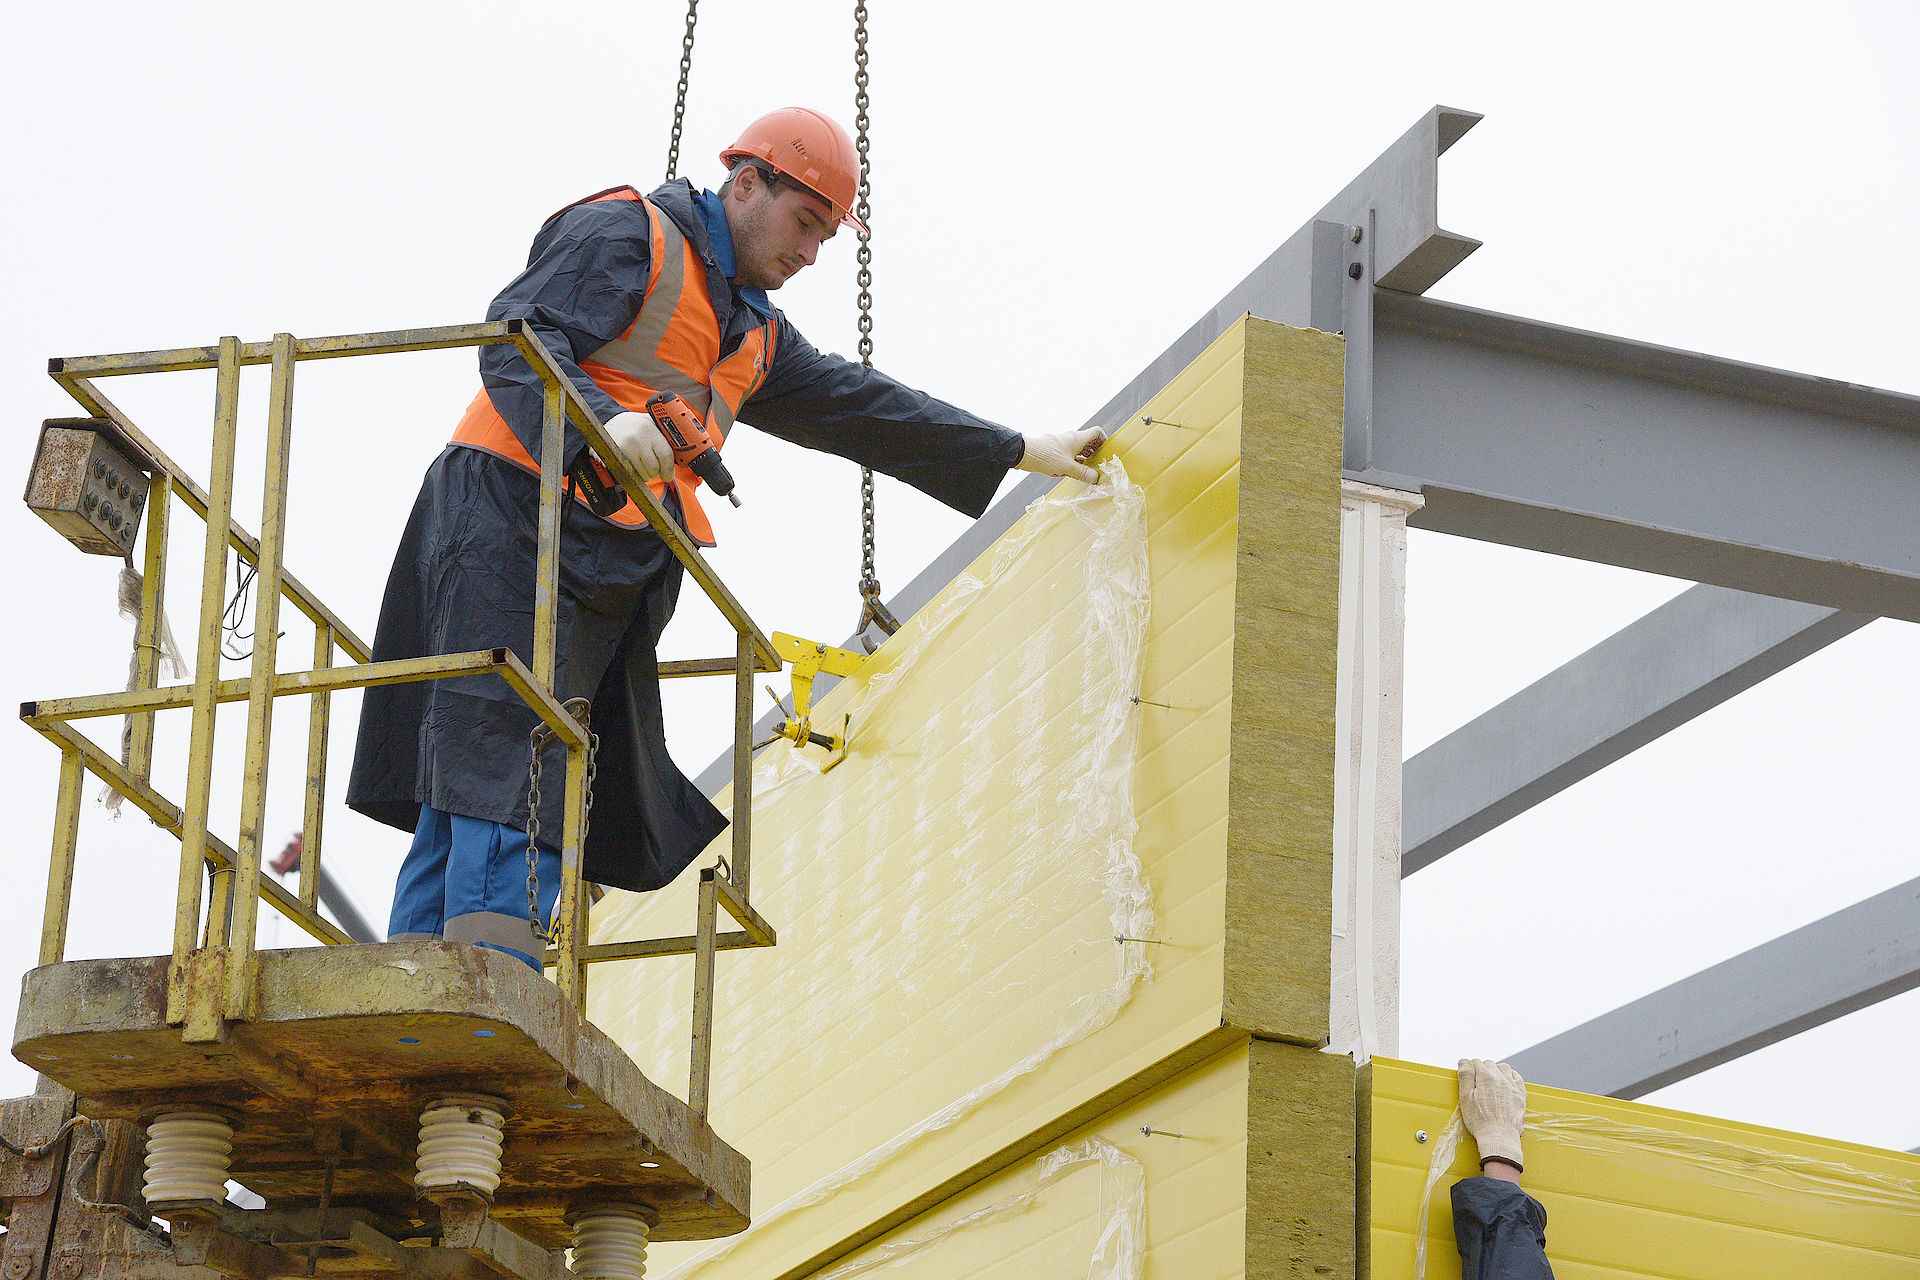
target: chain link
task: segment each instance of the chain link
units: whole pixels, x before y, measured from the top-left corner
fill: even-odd
[[[855,29],[855,142],[860,174],[856,198],[855,214],[864,227],[870,227],[870,138],[867,9],[866,0],[856,0],[854,9]],[[859,351],[863,366],[872,367],[872,258],[870,229],[858,231],[859,248],[857,252],[859,296]]]
[[[553,929],[560,922],[557,903],[553,926],[543,930],[540,920],[537,840],[541,827],[540,821],[542,769],[541,752],[554,735],[552,728],[541,722],[530,731],[530,754],[526,853],[528,917],[532,931],[553,941]],[[563,708],[588,730],[588,745],[584,799],[580,835],[583,858],[589,831],[600,737],[590,726],[591,703],[585,698],[572,698],[563,703]]]
[[[870,225],[869,63],[866,0],[856,0],[854,8],[855,33],[856,147],[861,172],[854,212],[859,221],[857,260],[859,351],[863,367],[872,367],[872,255]],[[864,635],[870,623],[891,636],[900,624],[881,601],[881,587],[876,572],[874,477],[871,468],[861,468],[862,533],[862,565],[859,589],[864,603],[857,629],[870,653],[874,647]]]
[[[599,735],[591,729],[590,719],[591,711],[589,700],[578,697],[562,705],[569,710],[577,703],[579,707],[574,716],[588,732],[588,745],[580,840],[584,871],[584,857],[589,831],[594,795],[594,786],[597,774],[597,755],[600,742]]]
[[[537,936],[542,933],[538,900],[538,861],[537,842],[540,831],[542,749],[552,733],[549,727],[540,722],[530,732],[530,755],[526,852],[527,876],[526,886],[529,926]]]
[[[670,182],[676,177],[688,91],[698,0],[689,0],[679,71],[678,86],[665,179]]]
[[[881,588],[876,576],[875,555],[874,481],[872,469],[862,467],[861,480],[862,506],[862,574],[859,585],[863,598],[870,602],[878,597]]]

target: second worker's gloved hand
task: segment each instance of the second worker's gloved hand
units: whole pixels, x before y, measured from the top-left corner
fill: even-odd
[[[1023,470],[1040,474],[1070,477],[1087,484],[1100,483],[1100,474],[1088,463],[1105,441],[1104,431],[1096,427],[1084,430],[1025,436],[1025,452],[1017,467]]]
[[[1510,1065],[1483,1060],[1460,1060],[1458,1064],[1459,1104],[1462,1120],[1478,1146],[1482,1160],[1497,1158],[1523,1169],[1521,1142],[1526,1108],[1526,1091],[1523,1079]]]
[[[622,453],[645,480],[671,476],[675,466],[672,448],[650,414],[629,411],[616,415],[605,423],[607,432]]]

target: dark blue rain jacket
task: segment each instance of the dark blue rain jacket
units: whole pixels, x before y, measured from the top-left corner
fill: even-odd
[[[1486,1177],[1474,1177],[1455,1182],[1451,1190],[1452,1213],[1457,1245],[1462,1257],[1462,1280],[1553,1280],[1553,1272],[1545,1251],[1546,1214],[1543,1206],[1514,1183]]]
[[[677,601],[682,570],[653,531],[615,526],[569,501],[563,522],[557,694],[591,697],[593,728],[602,740],[584,869],[591,880],[641,892],[670,882],[725,826],[725,819],[679,770],[666,750],[656,671],[658,639]],[[510,646],[531,667],[537,478],[488,453],[451,445],[428,470],[391,569],[374,644],[374,660]],[[969,515],[979,516],[1023,450],[1021,435],[810,344],[776,308],[777,346],[767,381],[742,407],[738,421],[806,447],[832,452],[892,476]],[[468,676],[366,690],[346,802],[376,820],[411,831],[421,805],[521,827],[528,817],[529,734],[537,719],[496,676]],[[526,318],[603,420],[623,411],[578,365],[625,331],[639,310],[649,273],[650,237],[644,208],[624,200],[570,206],[540,229],[524,272],[494,300],[489,319]],[[707,264],[707,287],[723,337],[723,357],[763,321],[721,271],[690,183],[675,181],[649,196],[677,224]],[[495,408],[536,458],[543,399],[537,378],[511,347],[481,347],[481,377]],[[542,843],[560,843],[563,754],[551,745],[543,758]],[[570,467],[586,442],[570,425],[567,456]]]

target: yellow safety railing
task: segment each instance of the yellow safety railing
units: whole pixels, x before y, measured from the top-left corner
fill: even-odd
[[[692,954],[696,963],[689,1103],[701,1114],[707,1109],[716,950],[775,945],[775,933],[749,904],[753,675],[782,665],[772,645],[605,433],[605,429],[525,321],[499,322],[253,343],[227,337],[214,346],[52,360],[48,371],[93,417],[107,421],[152,467],[134,687],[128,692],[25,703],[21,718],[60,747],[62,758],[40,964],[63,960],[72,895],[83,775],[90,771],[182,841],[166,1018],[192,1040],[216,1039],[224,1022],[246,1019],[257,995],[256,921],[261,898],[324,944],[352,941],[317,909],[332,691],[477,673],[497,673],[566,747],[566,783],[556,940],[547,957],[562,992],[584,1012],[588,964],[646,956]],[[532,667],[507,648],[373,663],[369,646],[283,566],[295,367],[300,361],[496,344],[513,345],[542,380],[544,396]],[[564,428],[571,420],[737,634],[731,657],[660,663],[661,677],[732,673],[735,683],[731,852],[723,867],[702,870],[694,933],[685,936],[591,944],[585,937],[586,886],[582,874],[589,736],[554,693]],[[202,489],[98,389],[95,378],[210,368],[217,377],[210,484]],[[302,863],[297,892],[260,873],[273,701],[290,694],[310,698]],[[157,686],[171,503],[175,497],[206,521],[196,662],[190,685]],[[232,512],[241,368],[271,366],[263,510],[257,539],[234,522]],[[238,839],[230,846],[208,828],[216,706],[241,700],[249,705]],[[222,680],[220,643],[229,547],[256,569],[259,589],[250,673]],[[156,711],[192,708],[186,796],[177,806],[151,786]],[[277,669],[278,611],[284,597],[316,626],[312,669],[290,672]],[[74,729],[74,720],[129,715],[132,749],[125,763]],[[720,933],[721,907],[741,927]],[[202,902],[202,868],[212,872],[212,889]],[[351,665],[334,665],[338,649]]]

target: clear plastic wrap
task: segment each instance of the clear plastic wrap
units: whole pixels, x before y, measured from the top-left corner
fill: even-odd
[[[1426,1280],[1428,1230],[1432,1197],[1435,1187],[1453,1165],[1464,1127],[1460,1111],[1455,1107],[1434,1144],[1420,1201],[1414,1235],[1415,1259],[1415,1280]]]
[[[1028,1187],[926,1233],[882,1244],[849,1262],[822,1273],[815,1280],[851,1280],[911,1265],[919,1275],[927,1271],[927,1254],[962,1233],[1031,1213],[1053,1187],[1071,1175],[1096,1166],[1099,1174],[1099,1203],[1095,1238],[1085,1274],[1087,1280],[1142,1280],[1145,1262],[1145,1172],[1137,1160],[1098,1138],[1055,1150],[1038,1161],[1032,1183]]]
[[[764,1227],[864,1179],[928,1135],[950,1127],[1070,1046],[1113,1022],[1151,968],[1144,939],[1155,933],[1151,890],[1136,850],[1133,775],[1149,599],[1145,499],[1116,458],[1099,486],[1062,485],[884,646],[870,663],[819,702],[815,724],[850,722],[848,761],[822,775],[818,753],[774,745],[755,760],[754,901],[781,932],[775,951],[736,953],[723,962],[714,1058],[714,1127],[754,1159],[756,1194],[775,1200],[749,1231],[683,1261],[669,1275],[695,1277]],[[644,967],[630,986],[598,986],[592,1015],[659,1081],[684,1071],[685,995]],[[616,900],[595,919],[599,937],[659,934],[682,909],[662,898]]]
[[[1843,1207],[1898,1211],[1908,1215],[1920,1214],[1920,1180],[1744,1142],[1738,1143],[1600,1116],[1543,1115],[1529,1110],[1525,1132],[1528,1140],[1619,1163],[1643,1166],[1650,1157],[1685,1164],[1688,1178],[1697,1184],[1712,1182],[1747,1195],[1767,1197],[1816,1197],[1833,1201],[1834,1213]]]

